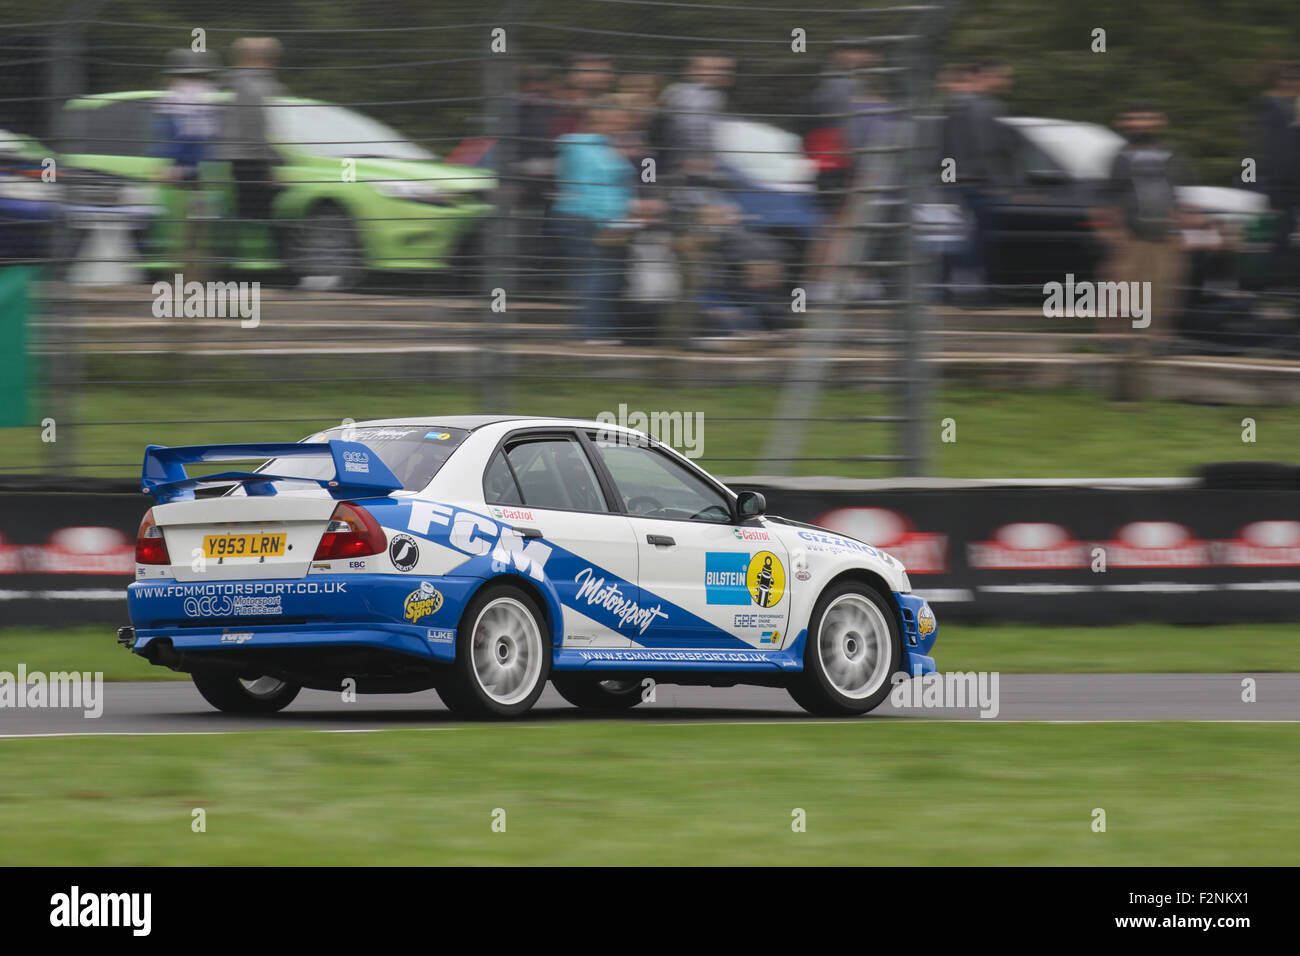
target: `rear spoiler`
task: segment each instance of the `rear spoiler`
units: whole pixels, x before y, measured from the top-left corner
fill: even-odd
[[[153,496],[158,504],[194,499],[196,487],[213,483],[242,483],[250,496],[271,496],[275,494],[274,481],[310,481],[327,490],[336,499],[384,496],[404,486],[374,451],[362,443],[332,439],[322,443],[258,443],[169,447],[147,445],[142,468],[142,491]],[[335,475],[331,478],[305,478],[256,472],[232,471],[192,478],[187,475],[184,465],[203,462],[285,458],[292,457],[332,458]]]

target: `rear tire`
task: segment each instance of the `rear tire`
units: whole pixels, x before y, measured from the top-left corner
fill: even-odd
[[[296,224],[290,232],[290,267],[298,281],[318,281],[331,291],[350,291],[359,286],[365,274],[365,258],[356,223],[343,209],[333,203],[322,203],[309,210],[303,222]]]
[[[234,677],[197,674],[192,674],[192,679],[203,698],[218,710],[229,713],[248,714],[267,714],[280,711],[295,699],[301,690],[300,686],[268,677],[246,680]]]
[[[893,604],[873,588],[859,581],[845,581],[826,590],[819,598],[811,615],[804,655],[804,670],[788,683],[788,690],[797,703],[810,713],[822,716],[855,716],[867,713],[884,701],[892,688],[890,677],[902,668],[903,654],[901,631]]]
[[[531,595],[513,584],[488,585],[471,601],[458,626],[455,661],[437,688],[439,695],[452,712],[469,717],[508,718],[520,716],[530,710],[544,689],[550,673],[551,645],[544,615]]]
[[[607,712],[627,711],[643,701],[641,683],[638,679],[620,680],[602,680],[578,674],[554,674],[551,681],[558,693],[568,702],[579,708]]]

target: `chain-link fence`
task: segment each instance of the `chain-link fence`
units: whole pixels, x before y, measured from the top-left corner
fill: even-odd
[[[679,413],[709,429],[693,452],[724,473],[861,464],[868,475],[925,469],[916,426],[923,397],[921,275],[925,262],[912,237],[919,115],[926,105],[946,10],[938,4],[837,9],[602,0],[389,6],[324,13],[196,3],[183,14],[157,3],[82,0],[42,23],[7,18],[4,109],[5,233],[7,262],[30,286],[27,334],[25,440],[8,440],[7,472],[66,469],[128,475],[141,443],[298,435],[346,417],[482,410],[567,415]]]
[[[977,154],[957,118],[998,92],[1000,61],[939,62],[958,2],[844,7],[619,0],[263,7],[241,3],[69,0],[38,19],[25,7],[0,7],[0,255],[4,473],[68,471],[129,476],[142,444],[291,438],[343,419],[492,410],[672,423],[670,439],[722,474],[835,473],[874,476],[931,472],[936,377],[1000,389],[1032,384],[1121,390],[1139,365],[1147,394],[1231,396],[1245,388],[1293,401],[1294,296],[1276,249],[1286,226],[1258,192],[1186,186],[1177,261],[1146,258],[1137,277],[1177,290],[1189,326],[1174,337],[1135,334],[1075,311],[1074,284],[1107,278],[1107,222],[1096,221],[1120,135],[1083,122],[997,117],[998,148]],[[1059,315],[1050,311],[1049,283],[1060,282]],[[998,174],[971,172],[996,153]]]

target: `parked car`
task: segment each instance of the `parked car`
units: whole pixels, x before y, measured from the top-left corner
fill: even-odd
[[[1097,231],[1096,213],[1113,160],[1126,141],[1107,127],[1092,123],[1028,117],[1003,117],[1009,139],[1012,162],[1011,182],[995,194],[988,280],[993,284],[1041,294],[1042,285],[1072,272],[1078,279],[1095,278],[1107,251]],[[1187,185],[1177,188],[1180,204],[1225,227],[1239,228],[1264,212],[1267,204],[1261,195],[1244,189]],[[915,215],[924,240],[943,255],[955,252],[966,225],[956,202],[937,201],[918,206]],[[945,200],[942,187],[930,198]]]
[[[19,262],[37,262],[49,256],[50,226],[58,212],[57,185],[43,179],[45,153],[37,141],[27,136],[0,129],[0,262],[12,264]]]
[[[341,106],[310,99],[280,97],[267,109],[270,138],[281,159],[274,173],[280,187],[272,205],[273,220],[284,225],[285,249],[277,250],[264,230],[242,229],[234,222],[235,195],[229,163],[211,160],[200,167],[206,208],[197,213],[207,219],[205,251],[242,269],[290,269],[298,275],[320,277],[336,287],[354,287],[367,271],[410,272],[454,268],[457,250],[468,241],[491,208],[489,200],[496,178],[482,170],[440,163],[436,156],[377,120]],[[157,211],[139,218],[134,231],[140,265],[165,271],[182,265],[185,217],[196,214],[185,191],[161,177],[167,161],[153,154],[151,139],[158,91],[131,91],[70,100],[65,112],[71,145],[61,160],[98,176],[97,186],[105,191],[145,185],[149,195],[133,204]],[[225,103],[230,94],[216,93],[212,102]]]

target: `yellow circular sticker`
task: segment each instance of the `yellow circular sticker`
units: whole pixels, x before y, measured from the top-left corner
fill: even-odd
[[[785,571],[778,557],[771,552],[762,551],[755,554],[749,563],[746,576],[748,589],[755,603],[761,607],[770,607],[776,605],[783,597],[786,581]]]
[[[414,623],[434,613],[443,605],[443,595],[429,582],[421,582],[421,587],[407,596],[404,602],[404,615],[405,619]]]

